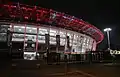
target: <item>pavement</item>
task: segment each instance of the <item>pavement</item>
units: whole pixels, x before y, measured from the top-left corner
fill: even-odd
[[[107,63],[103,64],[95,64],[87,65],[79,66],[75,67],[78,69],[76,70],[82,70],[82,71],[95,76],[98,77],[120,77],[120,67],[118,66],[114,66],[110,65],[113,67],[106,66]]]
[[[67,65],[66,67],[65,64],[55,65],[57,64],[48,65],[44,64],[40,64],[40,66],[37,62],[31,61],[29,62],[23,62],[23,64],[18,62],[16,63],[6,62],[4,65],[1,61],[0,70],[0,77],[67,77],[65,76],[70,77],[120,77],[120,64],[118,63],[115,64],[117,65],[110,63],[99,63],[87,64],[81,63],[83,64],[79,63],[73,64],[72,63]]]
[[[120,65],[120,63],[105,63],[104,66],[108,66],[115,67],[119,67]]]

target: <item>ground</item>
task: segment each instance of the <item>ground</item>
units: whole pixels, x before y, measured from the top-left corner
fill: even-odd
[[[75,64],[68,64],[67,69],[67,75],[66,73],[65,64],[55,65],[57,64],[48,65],[44,64],[40,64],[40,67],[38,63],[29,62],[24,64],[23,62],[23,64],[17,63],[14,62],[14,63],[9,62],[9,63],[2,64],[2,62],[0,68],[1,68],[0,71],[0,76],[3,77],[67,77],[65,76],[70,77],[87,77],[85,76],[90,77],[120,77],[120,64],[115,65],[114,63],[114,65],[111,63],[104,63],[88,64],[83,64],[79,63]],[[77,74],[76,72],[77,70]]]

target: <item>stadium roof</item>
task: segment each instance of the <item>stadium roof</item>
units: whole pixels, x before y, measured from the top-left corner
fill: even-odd
[[[55,26],[64,28],[79,32],[81,32],[92,37],[93,38],[98,42],[96,43],[100,43],[103,40],[104,36],[102,32],[97,28],[89,23],[84,21],[81,19],[79,19],[73,16],[71,16],[67,14],[55,11],[51,9],[48,9],[36,6],[31,6],[23,4],[15,3],[12,3],[8,4],[4,4],[0,6],[1,10],[0,8],[0,19],[1,21],[14,22],[26,22],[31,23],[42,24],[46,24],[53,25]]]

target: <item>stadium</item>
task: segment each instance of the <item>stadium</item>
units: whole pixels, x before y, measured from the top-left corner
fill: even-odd
[[[32,51],[37,52],[42,54],[47,52],[47,51],[61,54],[61,55],[61,59],[63,55],[62,54],[83,54],[87,52],[85,51],[95,51],[96,49],[97,44],[98,44],[103,40],[104,36],[102,32],[94,26],[87,22],[83,21],[83,20],[67,14],[55,11],[51,9],[48,9],[36,6],[32,6],[23,4],[15,3],[8,3],[10,4],[6,4],[0,5],[0,39],[1,47],[3,43],[6,43],[9,48],[10,46],[10,50],[11,52],[22,51],[25,53],[23,54],[30,54],[24,52]]]

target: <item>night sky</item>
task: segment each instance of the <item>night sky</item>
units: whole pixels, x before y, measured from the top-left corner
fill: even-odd
[[[105,37],[105,38],[101,44],[100,43],[98,47],[96,48],[101,49],[107,49],[108,45],[107,47],[107,37],[105,32],[103,32],[103,29],[107,27],[113,28],[112,29],[112,30],[110,34],[111,46],[112,49],[120,49],[120,33],[119,35],[120,31],[120,11],[119,13],[120,9],[119,0],[118,1],[112,0],[102,0],[104,1],[100,0],[99,1],[97,0],[8,0],[10,1],[23,3],[31,5],[36,5],[46,8],[50,8],[57,11],[64,12],[70,15],[72,15],[76,17],[80,18],[94,25],[98,28],[104,33]]]

